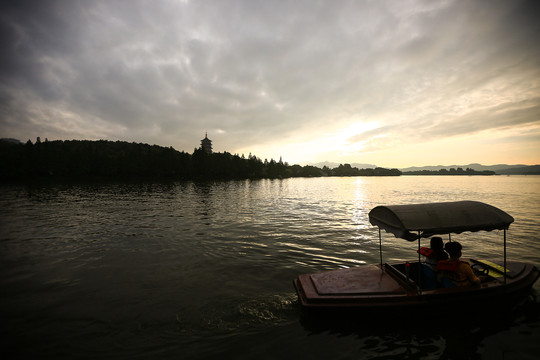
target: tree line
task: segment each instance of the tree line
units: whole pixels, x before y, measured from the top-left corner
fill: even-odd
[[[281,160],[263,160],[251,154],[247,157],[226,152],[208,154],[201,149],[197,149],[191,154],[168,147],[120,141],[59,140],[42,142],[39,137],[35,143],[29,141],[24,144],[11,141],[0,141],[0,180],[15,180],[41,178],[76,179],[111,178],[162,178],[184,180],[213,179],[243,179],[304,177],[339,176],[401,176],[400,170],[379,168],[371,169],[358,169],[348,164],[340,165],[336,168],[291,165]]]
[[[460,167],[456,168],[433,170],[429,170],[407,171],[403,172],[403,175],[493,175],[497,174],[493,171],[487,170],[480,171],[469,168],[464,169]]]

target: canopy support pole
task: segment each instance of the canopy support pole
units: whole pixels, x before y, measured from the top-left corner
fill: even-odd
[[[379,233],[379,243],[380,247],[379,245],[380,251],[380,261],[381,269],[383,269],[383,265],[382,252],[382,243],[381,230],[380,228],[378,229]]]
[[[507,235],[506,237],[506,229],[504,229],[504,284],[506,284],[507,276],[506,274],[507,270],[507,259],[506,244],[507,240],[506,242]]]
[[[421,295],[422,291],[422,283],[421,279],[422,271],[421,256],[420,252],[421,244],[421,234],[419,230],[418,232],[418,290]]]

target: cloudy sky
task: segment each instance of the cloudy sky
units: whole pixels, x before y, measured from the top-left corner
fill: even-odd
[[[481,163],[540,164],[540,8],[537,1],[451,1],[384,1],[298,0],[284,1],[110,0],[6,1],[0,1],[0,137],[22,139],[103,139],[156,144],[191,153],[207,131],[216,151],[242,154],[303,164],[325,161],[372,164],[387,167]]]

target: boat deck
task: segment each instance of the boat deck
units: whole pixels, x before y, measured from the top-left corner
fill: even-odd
[[[307,286],[305,290],[309,293],[314,292],[319,295],[333,296],[346,295],[364,295],[405,294],[403,287],[393,278],[388,273],[381,271],[380,266],[372,265],[345,269],[334,270],[320,273],[301,275],[303,284],[311,284],[311,287]]]

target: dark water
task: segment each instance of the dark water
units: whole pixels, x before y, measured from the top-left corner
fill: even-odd
[[[508,258],[540,264],[540,176],[444,177],[403,177],[395,178],[331,178],[160,184],[3,185],[0,189],[0,243],[2,356],[41,358],[109,358],[113,359],[152,358],[203,359],[208,358],[261,359],[305,358],[314,359],[536,359],[540,353],[539,303],[530,303],[492,321],[474,324],[460,318],[436,329],[428,325],[433,321],[420,313],[417,321],[390,323],[374,326],[359,319],[322,321],[306,315],[299,309],[292,281],[298,274],[379,262],[378,231],[368,223],[367,214],[375,205],[458,200],[480,200],[502,208],[517,218],[509,233]],[[500,232],[454,236],[464,244],[466,255],[502,257],[502,236]],[[416,245],[386,235],[383,240],[385,261],[415,257]]]

